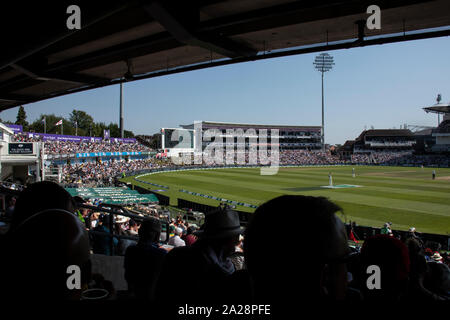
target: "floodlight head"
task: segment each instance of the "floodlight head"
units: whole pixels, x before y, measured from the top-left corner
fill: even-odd
[[[333,59],[332,55],[331,57],[328,53],[323,53],[315,57],[315,61],[313,63],[316,69],[320,72],[326,72],[331,70],[333,65],[334,65]]]

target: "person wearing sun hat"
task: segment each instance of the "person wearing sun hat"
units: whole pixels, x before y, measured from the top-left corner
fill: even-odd
[[[239,242],[239,236],[244,231],[240,224],[238,213],[228,208],[218,208],[205,215],[205,223],[194,233],[199,239],[191,246],[187,246],[174,248],[167,254],[157,288],[157,297],[164,299],[169,296],[172,304],[198,303],[222,303],[234,295],[237,288],[230,284],[234,283],[232,276],[235,272],[235,268],[230,258],[235,249],[235,245]],[[173,290],[180,287],[189,289],[189,295],[173,295]],[[190,277],[174,277],[179,271],[181,266],[184,273]],[[196,286],[192,286],[192,279],[195,279]]]
[[[438,253],[440,252],[435,252],[431,257],[432,261],[439,263],[442,263],[443,257]]]
[[[423,242],[417,234],[416,228],[415,227],[411,227],[408,232],[407,239],[416,239],[421,245],[423,248]]]

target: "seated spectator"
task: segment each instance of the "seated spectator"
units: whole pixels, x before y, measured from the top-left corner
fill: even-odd
[[[236,270],[240,270],[244,269],[244,262],[243,243],[243,238],[241,235],[239,238],[239,241],[235,247],[235,251],[234,252],[230,257],[231,260]]]
[[[300,300],[306,303],[310,300],[343,300],[346,294],[347,274],[346,261],[350,256],[344,224],[334,214],[342,209],[335,204],[322,197],[285,195],[271,200],[258,207],[246,229],[244,245],[245,262],[251,279],[254,303],[271,303],[275,301],[283,301],[283,307],[290,308],[298,308]],[[273,233],[286,227],[286,219],[297,219],[301,217],[304,228],[299,228],[299,232],[288,232],[282,244],[274,239]],[[312,246],[314,250],[313,257],[309,256]],[[281,213],[284,219],[279,219]]]
[[[129,228],[128,229],[126,232],[127,235],[134,236],[138,236],[138,233],[140,226],[134,219],[130,219],[128,223]]]
[[[162,303],[168,300],[173,304],[198,303],[228,303],[241,289],[234,284],[232,275],[236,271],[229,257],[234,251],[235,246],[238,241],[238,237],[242,230],[237,212],[230,210],[222,210],[218,209],[206,215],[204,226],[196,233],[199,238],[192,246],[188,246],[174,248],[167,254],[158,284],[157,297]],[[183,274],[188,276],[177,277],[181,266],[183,267]],[[178,288],[189,288],[185,291],[177,291]],[[193,287],[191,279],[196,279]]]
[[[380,233],[382,234],[386,234],[392,236],[393,236],[393,234],[391,228],[391,223],[388,222],[384,224],[383,228],[381,228]]]
[[[113,247],[112,249],[111,244],[111,235],[110,228],[109,215],[100,215],[97,226],[92,231],[103,233],[104,234],[93,234],[92,238],[93,240],[93,253],[97,254],[110,255],[114,255],[114,249],[118,244],[117,238],[113,237],[112,243]]]
[[[168,244],[175,247],[185,246],[186,245],[184,240],[181,239],[181,237],[183,233],[183,229],[176,227],[174,231],[175,232],[174,236],[173,236],[169,239]]]
[[[10,229],[11,231],[22,222],[36,213],[48,209],[62,209],[74,213],[76,206],[72,197],[66,190],[54,182],[47,181],[43,181],[32,184],[23,190],[16,201]]]
[[[185,245],[187,246],[191,246],[192,245],[197,241],[197,237],[194,234],[194,233],[196,230],[196,228],[192,226],[188,226],[186,234],[183,240],[185,241]]]
[[[420,242],[421,246],[423,246],[423,243],[419,236],[417,234],[416,229],[415,227],[411,227],[408,232],[407,239],[415,239]]]
[[[427,275],[425,276],[424,283],[424,287],[429,290],[432,294],[433,300],[442,301],[450,301],[450,268],[446,265],[442,263],[431,262],[427,263],[428,269]]]
[[[159,248],[158,243],[160,237],[161,227],[160,221],[153,218],[145,219],[139,229],[139,242],[135,245],[128,247],[125,254],[124,269],[125,267],[125,278],[128,284],[129,292],[139,299],[148,300],[153,300],[156,282],[158,278],[163,263],[163,259],[167,252],[163,249]]]
[[[137,244],[136,240],[120,238],[118,245],[118,254],[121,255],[125,255],[126,251],[129,246]],[[138,236],[138,232],[140,225],[138,225],[134,219],[130,219],[128,222],[128,229],[123,232],[124,235],[129,236]]]
[[[82,289],[86,288],[90,275],[89,242],[87,233],[84,227],[73,212],[73,206],[70,195],[62,188],[56,184],[48,182],[38,182],[27,187],[18,197],[13,218],[13,225],[8,232],[0,247],[0,253],[2,262],[0,266],[1,290],[7,299],[17,299],[17,301],[40,300],[51,301],[65,299],[79,299]],[[80,287],[70,290],[67,286],[68,276],[68,267],[73,265],[79,266],[81,272]]]
[[[432,260],[436,263],[442,263],[443,257],[438,253],[440,252],[435,252],[431,257]]]
[[[360,288],[363,294],[365,300],[399,301],[406,297],[408,286],[408,279],[410,272],[410,260],[407,247],[399,240],[388,235],[377,235],[366,239],[361,250],[360,259],[361,263],[359,277]],[[368,277],[367,268],[373,265],[379,266],[380,272],[380,289],[369,289],[366,282]]]
[[[423,285],[423,281],[427,271],[426,255],[420,243],[417,239],[411,238],[404,242],[408,249],[410,264],[409,280],[407,293],[408,297],[408,300],[413,300],[422,301],[430,296],[430,294],[427,289],[425,289]]]
[[[12,197],[9,202],[9,206],[7,208],[5,212],[5,217],[9,218],[7,219],[12,219],[13,214],[16,201],[16,198],[14,197]]]

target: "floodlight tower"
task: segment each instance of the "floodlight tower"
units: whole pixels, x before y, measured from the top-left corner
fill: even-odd
[[[123,84],[121,81],[120,86],[120,115],[119,124],[120,134],[121,138],[124,138],[124,133],[123,108]]]
[[[441,94],[438,94],[436,100],[438,105],[439,105],[442,99],[442,98]],[[440,115],[438,112],[438,127],[440,123]]]
[[[332,56],[327,53],[321,53],[320,55],[316,56],[314,63],[313,63],[315,67],[322,75],[322,134],[321,138],[322,146],[322,150],[325,150],[324,128],[324,73],[331,70],[333,65],[334,65],[333,58]]]

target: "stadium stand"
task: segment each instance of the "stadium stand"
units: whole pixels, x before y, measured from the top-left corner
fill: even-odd
[[[373,129],[371,130],[364,130],[355,141],[353,150],[355,153],[362,152],[397,151],[408,151],[412,152],[415,141],[414,137],[411,131],[406,129]]]
[[[102,139],[93,141],[81,140],[76,142],[67,140],[44,140],[42,136],[34,135],[31,137],[25,133],[17,133],[12,138],[12,142],[40,142],[45,141],[44,146],[45,154],[64,154],[108,152],[132,152],[153,151],[150,147],[142,144],[134,139],[129,141],[117,141],[117,139],[102,140]]]

